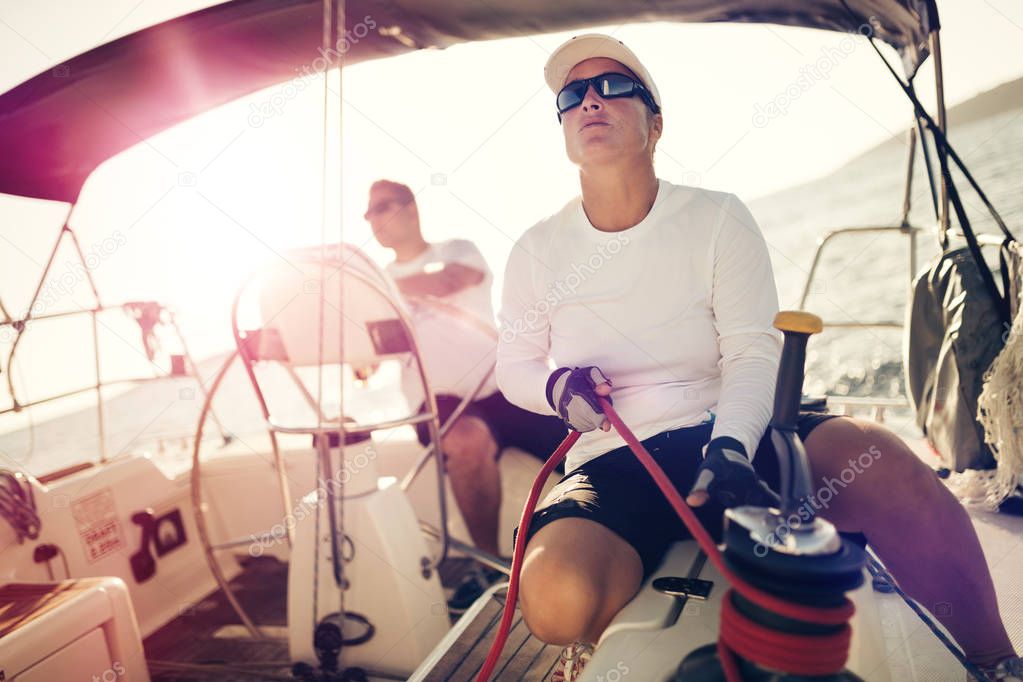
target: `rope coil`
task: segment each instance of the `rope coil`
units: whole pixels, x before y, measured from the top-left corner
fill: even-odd
[[[735,605],[734,598],[737,592],[731,588],[722,600],[719,641],[724,647],[765,668],[801,675],[813,676],[833,674],[843,668],[847,659],[852,633],[848,622],[831,634],[802,635],[782,632],[766,627],[746,617]]]

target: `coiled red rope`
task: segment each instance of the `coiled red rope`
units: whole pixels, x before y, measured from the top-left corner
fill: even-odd
[[[750,585],[728,567],[714,541],[664,473],[606,399],[600,398],[601,407],[612,425],[642,464],[676,513],[714,566],[732,585],[733,590],[760,607],[786,617],[818,625],[840,626],[835,633],[821,636],[800,635],[770,630],[746,618],[732,604],[731,589],[722,601],[721,622],[718,644],[718,653],[728,682],[742,682],[735,654],[768,668],[800,675],[821,675],[839,672],[847,661],[851,630],[848,622],[854,612],[853,604],[847,599],[838,607],[822,608],[793,603]],[[544,465],[533,484],[521,517],[514,550],[509,587],[500,626],[487,658],[477,677],[477,682],[488,682],[500,658],[516,607],[520,574],[530,522],[545,481],[581,435],[573,430]]]

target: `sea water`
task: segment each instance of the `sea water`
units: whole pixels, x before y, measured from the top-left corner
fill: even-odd
[[[908,136],[893,140],[861,156],[825,178],[751,202],[751,209],[760,224],[770,247],[782,308],[796,308],[808,277],[817,238],[826,231],[849,226],[900,225],[905,185]],[[851,323],[903,321],[910,278],[929,266],[938,253],[937,225],[919,147],[912,188],[911,224],[923,228],[917,237],[917,272],[909,273],[908,238],[897,233],[836,236],[824,249],[805,307],[828,321]],[[810,343],[806,386],[809,392],[843,395],[897,397],[903,395],[902,354],[903,330],[879,328],[848,329],[828,328]],[[1023,107],[955,127],[949,140],[1017,238],[1023,233]],[[998,227],[961,174],[954,174],[969,218],[977,233],[1000,234]],[[989,262],[997,266],[997,249],[985,248]]]

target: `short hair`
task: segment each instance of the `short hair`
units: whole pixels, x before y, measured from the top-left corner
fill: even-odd
[[[403,205],[415,204],[415,196],[411,189],[407,185],[394,181],[386,179],[381,179],[376,181],[371,185],[370,192],[380,189],[386,189],[392,191],[403,203]]]

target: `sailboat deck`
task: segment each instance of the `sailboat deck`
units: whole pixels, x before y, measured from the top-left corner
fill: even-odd
[[[233,583],[240,600],[268,635],[264,642],[250,641],[225,599],[218,592],[197,604],[183,608],[180,616],[144,641],[154,681],[292,679],[286,640],[286,565],[270,559],[251,561]],[[960,681],[966,674],[921,621],[894,595],[879,595],[888,670],[865,678],[924,681]],[[1017,579],[1023,564],[1023,518],[975,511],[971,515],[989,563],[999,598],[1001,615],[1017,649],[1023,649],[1023,586]],[[484,604],[474,606],[455,643],[446,650],[426,680],[472,680],[481,667],[499,622],[505,596],[499,591],[490,595]],[[559,655],[559,648],[547,646],[530,636],[517,611],[506,650],[494,680],[547,680]],[[451,559],[442,566],[442,582],[452,588],[472,566],[468,559]],[[186,668],[204,664],[225,664],[229,668]]]
[[[287,642],[286,602],[288,565],[271,558],[247,559],[242,572],[231,582],[235,595],[266,637],[261,642],[251,639],[220,590],[195,605],[183,605],[179,616],[144,640],[144,648],[154,682],[221,680],[233,682],[280,679],[293,680]],[[473,561],[462,558],[450,558],[441,565],[440,576],[445,588],[453,589],[473,567]],[[496,620],[479,637],[484,659],[489,645],[491,627],[496,628]],[[491,606],[499,619],[503,603]],[[544,679],[540,677],[518,678],[514,679]],[[555,649],[553,655],[556,660],[559,650]]]
[[[424,682],[470,682],[475,679],[486,659],[499,626],[505,603],[505,590],[498,590],[488,594],[484,603],[475,606],[457,633],[458,637],[424,678]],[[561,647],[546,644],[531,635],[517,608],[504,650],[491,678],[496,682],[526,681],[541,682],[550,678],[560,655]]]
[[[238,618],[221,592],[216,592],[197,604],[183,606],[179,616],[145,640],[144,645],[154,682],[169,682],[180,680],[252,680],[256,674],[248,672],[230,673],[226,669],[185,671],[182,665],[220,664],[235,665],[241,661],[260,665],[259,676],[265,679],[291,679],[286,630],[287,565],[271,559],[251,561],[232,583],[236,594],[253,619],[262,626],[268,636],[265,641],[255,641],[246,637],[232,636],[246,634],[238,623]]]

